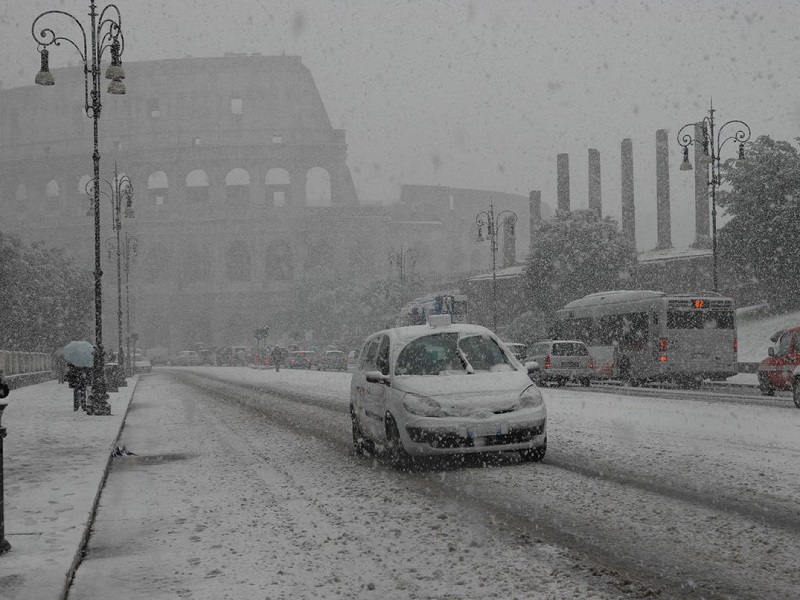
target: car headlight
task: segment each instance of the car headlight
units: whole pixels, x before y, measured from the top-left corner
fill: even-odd
[[[535,386],[530,386],[520,394],[518,408],[535,408],[543,405],[543,399],[540,390]]]
[[[404,408],[408,413],[419,416],[432,417],[443,417],[444,414],[438,402],[428,397],[411,394],[406,394],[404,401]]]

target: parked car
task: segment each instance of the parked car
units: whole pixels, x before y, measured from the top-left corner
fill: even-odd
[[[793,373],[800,362],[800,325],[789,329],[777,331],[770,339],[775,345],[768,348],[768,356],[759,363],[757,374],[761,395],[773,396],[776,390],[784,390],[793,389],[794,381]]]
[[[583,342],[572,340],[543,340],[534,344],[528,352],[527,360],[536,362],[538,367],[530,376],[539,385],[554,383],[559,386],[563,386],[567,381],[578,382],[584,386],[590,386],[593,370],[593,362],[587,347]]]
[[[316,363],[317,370],[335,370],[346,371],[348,366],[347,357],[344,352],[336,350],[329,350],[317,358]]]
[[[356,453],[372,452],[379,448],[401,463],[411,456],[514,451],[524,460],[542,461],[547,447],[546,410],[540,390],[530,381],[529,372],[533,365],[520,365],[492,331],[476,325],[451,323],[449,315],[430,316],[428,325],[400,327],[376,332],[365,340],[352,377],[350,403],[353,443]]]
[[[314,367],[317,353],[312,351],[295,351],[290,354],[287,364],[288,368],[303,369],[310,369]]]
[[[522,343],[506,342],[506,345],[512,353],[519,361],[524,362],[526,358],[527,354],[527,345]]]
[[[152,370],[152,365],[150,361],[146,359],[143,355],[139,354],[135,354],[133,358],[133,369],[134,373],[150,373]]]
[[[150,361],[151,365],[157,366],[158,365],[166,365],[169,361],[169,350],[165,348],[152,348],[145,350],[143,354],[146,359]]]
[[[175,356],[170,359],[168,364],[171,366],[199,366],[203,365],[203,358],[195,351],[186,350],[188,351],[181,351]]]

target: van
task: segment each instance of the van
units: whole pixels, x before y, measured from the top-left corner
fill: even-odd
[[[593,371],[593,363],[588,348],[583,342],[574,340],[542,340],[530,347],[528,351],[527,360],[538,362],[538,369],[530,374],[532,380],[539,385],[554,383],[558,386],[563,386],[569,381],[579,383],[584,386],[589,386]]]
[[[792,328],[778,331],[769,339],[775,344],[768,348],[768,356],[759,363],[757,373],[760,392],[766,396],[773,396],[776,390],[792,390],[792,374],[794,370],[800,363],[800,325]]]

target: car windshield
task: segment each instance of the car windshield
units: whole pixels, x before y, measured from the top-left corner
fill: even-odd
[[[415,339],[403,348],[398,356],[395,371],[395,375],[456,375],[474,373],[480,371],[493,372],[513,369],[500,347],[490,336],[478,334],[464,335],[457,332],[447,332],[428,335]]]

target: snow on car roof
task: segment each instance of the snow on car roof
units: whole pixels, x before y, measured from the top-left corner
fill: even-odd
[[[451,332],[478,335],[489,334],[498,337],[490,330],[482,326],[470,324],[460,323],[440,326],[423,325],[407,326],[387,329],[376,333],[387,334],[392,338],[402,343],[407,342],[422,336],[436,333]]]

